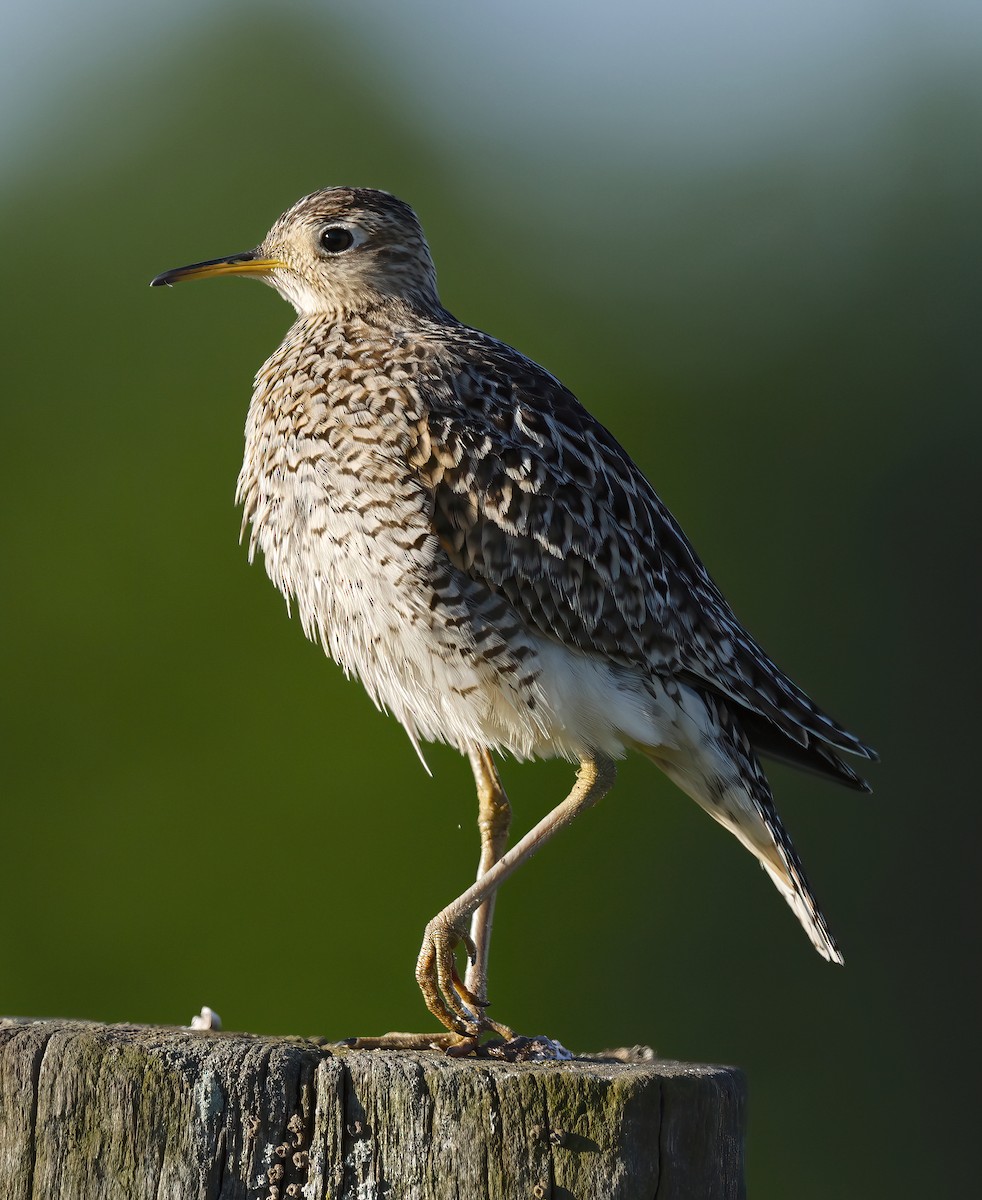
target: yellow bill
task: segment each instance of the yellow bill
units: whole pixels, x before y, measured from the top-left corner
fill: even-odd
[[[157,276],[151,281],[150,287],[169,286],[184,280],[204,278],[221,275],[242,274],[260,277],[286,265],[280,260],[262,257],[257,249],[221,258],[200,262],[172,269]]]

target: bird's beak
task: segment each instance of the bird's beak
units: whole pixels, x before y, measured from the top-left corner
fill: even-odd
[[[263,257],[259,249],[212,260],[209,260],[173,269],[160,274],[151,281],[150,287],[171,286],[178,281],[231,274],[244,274],[260,278],[269,274],[277,268],[284,268],[286,264],[277,259]]]

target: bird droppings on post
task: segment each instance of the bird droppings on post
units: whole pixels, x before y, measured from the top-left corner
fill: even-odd
[[[620,445],[550,373],[504,344],[455,320],[439,302],[434,265],[419,221],[407,204],[373,188],[329,188],[303,198],[279,218],[256,249],[163,273],[153,285],[224,274],[250,275],[272,285],[297,310],[297,321],[256,376],[237,491],[251,558],[260,550],[269,576],[299,614],[304,631],[402,723],[423,763],[421,742],[446,742],[469,757],[478,791],[481,852],[478,880],[427,925],[415,973],[429,1011],[447,1031],[436,1040],[452,1053],[474,1052],[484,1034],[513,1039],[512,1028],[487,1016],[487,962],[495,895],[499,885],[553,835],[602,798],[615,780],[614,762],[632,748],[646,755],[755,855],[825,959],[843,960],[778,815],[758,756],[782,759],[863,791],[869,787],[840,755],[874,759],[876,753],[823,712],[775,665],[742,626],[667,509]],[[519,759],[562,757],[579,764],[575,786],[564,801],[506,852],[510,811],[491,753],[509,753]],[[454,952],[463,945],[470,961],[461,979]]]
[[[219,1014],[207,1006],[203,1006],[200,1011],[199,1015],[192,1018],[190,1023],[189,1028],[193,1030],[208,1031],[208,1030],[219,1031],[222,1027],[222,1023]]]

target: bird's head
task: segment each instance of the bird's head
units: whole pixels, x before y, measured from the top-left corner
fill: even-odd
[[[150,286],[170,285],[181,280],[228,274],[240,274],[258,278],[274,287],[302,315],[343,316],[397,300],[424,309],[438,306],[435,269],[417,216],[409,206],[388,193],[372,189],[338,187],[321,190],[299,200],[275,222],[267,235],[254,250],[170,270],[156,277]]]

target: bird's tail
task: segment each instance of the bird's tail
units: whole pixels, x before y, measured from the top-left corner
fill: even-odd
[[[643,748],[645,753],[680,787],[752,852],[795,914],[818,952],[828,961],[841,964],[844,960],[807,880],[799,858],[775,808],[768,782],[747,737],[725,705],[708,697],[700,697],[706,703],[706,715],[698,714],[699,736],[689,740],[685,748],[667,749],[663,746]]]
[[[769,857],[755,850],[762,866],[799,920],[819,954],[828,961],[842,965],[844,959],[813,894],[793,845],[772,804],[769,823],[777,852],[778,864],[773,863]]]

